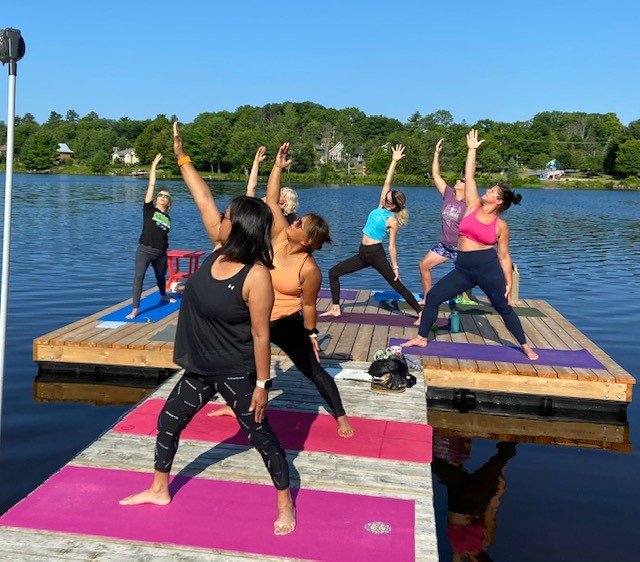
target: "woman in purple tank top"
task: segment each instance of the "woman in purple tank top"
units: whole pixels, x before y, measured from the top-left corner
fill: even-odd
[[[458,179],[452,187],[446,184],[440,174],[440,164],[439,159],[444,139],[440,139],[437,144],[433,155],[432,172],[434,183],[443,198],[441,232],[439,242],[433,246],[420,262],[419,267],[424,296],[423,302],[432,285],[431,269],[451,259],[455,262],[457,258],[457,247],[459,224],[466,212],[465,193],[465,178]]]

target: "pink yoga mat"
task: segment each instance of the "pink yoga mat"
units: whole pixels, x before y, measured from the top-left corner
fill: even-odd
[[[119,506],[118,500],[149,486],[152,474],[129,471],[66,466],[0,518],[0,525],[106,537],[124,540],[159,543],[251,553],[259,555],[342,561],[409,561],[415,558],[414,528],[415,524],[415,506],[413,501],[362,495],[301,489],[296,496],[298,526],[294,533],[283,537],[273,535],[273,521],[275,517],[275,489],[271,486],[197,478],[176,478],[173,483],[182,485],[169,506]],[[364,529],[366,524],[380,521],[389,528],[387,533],[373,534]]]
[[[331,415],[279,410],[268,410],[268,419],[285,450],[309,451],[422,463],[432,462],[432,428],[426,424],[407,423],[355,417],[350,417],[350,421],[357,433],[353,438],[345,439],[338,436],[336,423]],[[198,440],[216,443],[222,442],[250,446],[234,417],[207,417],[206,413],[222,406],[209,403],[200,411],[183,431],[180,438]],[[165,402],[161,399],[150,399],[138,406],[113,428],[118,433],[155,436],[158,416]]]

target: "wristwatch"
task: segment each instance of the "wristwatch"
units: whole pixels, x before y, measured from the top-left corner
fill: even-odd
[[[307,335],[312,336],[316,336],[319,334],[319,330],[317,328],[309,329],[305,328]]]
[[[257,380],[256,382],[256,386],[263,389],[268,390],[270,390],[272,386],[272,380],[270,377],[269,379],[261,380]]]

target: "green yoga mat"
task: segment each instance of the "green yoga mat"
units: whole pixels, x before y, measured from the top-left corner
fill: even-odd
[[[497,314],[494,308],[487,304],[481,303],[473,305],[457,305],[461,314],[478,315]],[[538,309],[527,307],[519,307],[515,306],[513,308],[517,315],[523,317],[546,317],[546,314]],[[380,303],[381,308],[388,310],[395,310],[404,311],[412,310],[410,306],[405,302],[401,301],[387,301]],[[441,305],[439,310],[445,312],[450,312],[450,306],[446,303]]]

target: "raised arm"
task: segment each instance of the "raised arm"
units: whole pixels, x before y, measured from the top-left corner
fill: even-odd
[[[152,163],[149,175],[149,179],[147,191],[145,197],[145,203],[149,203],[153,201],[154,197],[154,193],[156,180],[156,169],[158,164],[162,158],[162,154],[158,153],[155,157]]]
[[[219,242],[220,212],[217,207],[213,196],[209,187],[206,183],[199,175],[184,150],[183,143],[178,130],[178,122],[173,122],[173,140],[174,152],[179,161],[179,165],[182,176],[199,210],[204,227],[214,247]]]
[[[290,143],[284,143],[279,149],[275,159],[273,167],[268,180],[267,189],[265,200],[271,209],[273,214],[274,219],[272,229],[272,240],[277,240],[284,232],[289,225],[279,205],[282,171],[288,167],[292,161],[289,155]]]
[[[379,207],[384,206],[387,193],[390,191],[396,168],[398,163],[404,156],[405,146],[398,144],[392,147],[392,158],[381,193],[379,203]]]
[[[444,196],[446,185],[446,183],[443,179],[440,174],[440,156],[444,139],[440,139],[436,145],[433,157],[432,168],[432,176],[436,187],[442,196]]]
[[[259,165],[265,160],[266,148],[265,146],[260,146],[255,155],[252,166],[247,185],[246,195],[250,197],[255,197],[255,193],[258,182]]]
[[[478,140],[478,130],[473,129],[466,135],[468,151],[465,166],[465,199],[467,207],[467,213],[475,209],[481,205],[481,201],[479,196],[475,179],[476,164],[477,150],[484,140]]]

